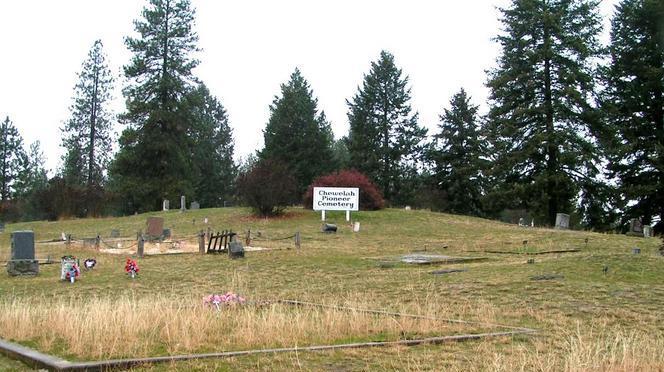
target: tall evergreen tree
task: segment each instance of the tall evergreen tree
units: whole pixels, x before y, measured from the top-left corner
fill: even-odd
[[[450,109],[444,109],[444,114],[440,116],[439,133],[435,134],[430,148],[427,155],[428,160],[432,163],[432,178],[436,188],[442,191],[446,197],[446,210],[454,213],[472,215],[480,215],[482,211],[481,201],[484,190],[484,179],[482,171],[485,167],[483,156],[482,140],[479,134],[479,126],[477,120],[478,107],[471,104],[470,98],[463,88],[450,99],[450,101]]]
[[[612,21],[610,50],[611,62],[603,72],[605,90],[602,93],[603,108],[607,115],[607,134],[610,157],[609,169],[619,180],[619,189],[625,201],[634,202],[629,204],[628,213],[631,217],[641,217],[644,223],[650,223],[655,216],[664,217],[664,3],[660,0],[623,0],[616,9],[615,15]],[[655,230],[660,233],[664,233],[664,223],[660,221]]]
[[[123,132],[120,141],[120,150],[112,166],[112,184],[124,202],[123,209],[128,212],[158,209],[163,198],[173,199],[182,194],[191,195],[194,189],[194,184],[189,150],[191,144],[189,140],[186,114],[188,110],[182,108],[182,100],[196,80],[191,71],[199,62],[191,56],[197,49],[198,35],[193,31],[194,21],[194,12],[189,0],[151,0],[142,13],[143,18],[134,22],[135,29],[139,36],[125,38],[125,44],[134,55],[130,64],[124,67],[124,72],[130,84],[123,90],[127,104],[127,112],[121,117],[128,126]]]
[[[80,186],[90,191],[103,185],[112,147],[112,116],[107,107],[113,87],[113,79],[104,55],[102,42],[98,39],[93,45],[86,60],[82,63],[82,69],[78,76],[79,80],[74,89],[73,103],[70,108],[71,117],[61,130],[63,135],[62,145],[66,151],[64,158],[63,177],[70,182],[72,186]]]
[[[3,202],[13,198],[19,184],[27,159],[23,146],[23,141],[17,129],[7,115],[5,120],[0,123],[0,201]]]
[[[545,222],[552,225],[558,212],[572,212],[580,183],[596,176],[598,158],[595,143],[590,134],[597,117],[591,101],[594,85],[594,61],[601,53],[598,37],[601,28],[597,0],[514,0],[509,8],[501,9],[503,32],[497,39],[502,49],[497,68],[491,71],[488,83],[491,93],[490,111],[486,129],[494,157],[492,166],[495,188],[491,198],[502,198],[501,207],[526,207]]]
[[[194,192],[193,196],[202,206],[209,207],[222,206],[224,200],[228,200],[233,194],[233,183],[237,174],[237,169],[233,161],[234,145],[232,130],[229,126],[227,112],[219,100],[211,94],[205,84],[201,84],[189,94],[183,103],[188,109],[187,118],[190,122],[188,135],[191,139],[194,171]]]
[[[402,70],[395,65],[394,56],[386,51],[381,51],[378,61],[371,63],[371,71],[364,78],[363,84],[351,101],[347,102],[349,109],[348,115],[350,126],[348,145],[352,166],[366,174],[381,188],[386,199],[397,204],[407,202],[412,188],[412,181],[417,177],[417,166],[422,154],[422,143],[427,131],[418,125],[418,113],[411,113],[410,103],[411,95],[407,77],[402,76]]]
[[[265,146],[258,156],[262,159],[271,159],[280,161],[287,165],[296,179],[298,195],[302,195],[308,186],[316,176],[327,173],[335,168],[332,150],[333,137],[330,125],[327,121],[324,112],[319,113],[316,100],[308,83],[301,74],[299,69],[295,69],[290,78],[289,82],[281,85],[281,96],[276,96],[270,108],[271,115],[264,131],[264,138]]]

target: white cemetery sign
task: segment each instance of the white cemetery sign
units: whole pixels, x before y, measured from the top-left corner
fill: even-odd
[[[316,211],[321,211],[321,220],[325,221],[325,211],[346,211],[346,220],[350,222],[350,211],[359,211],[359,188],[324,187],[314,187],[313,198],[313,209]]]

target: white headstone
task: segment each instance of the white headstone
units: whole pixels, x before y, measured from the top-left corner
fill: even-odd
[[[169,204],[170,204],[169,200],[165,199],[164,198],[163,203],[162,210],[164,211],[168,211],[169,209]]]
[[[181,198],[180,211],[185,211],[186,209],[186,199],[184,195],[182,195]]]

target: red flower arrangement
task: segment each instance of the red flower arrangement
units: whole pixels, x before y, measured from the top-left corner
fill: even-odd
[[[132,260],[128,258],[126,261],[125,269],[126,273],[130,275],[133,278],[139,272],[139,268],[135,260]]]

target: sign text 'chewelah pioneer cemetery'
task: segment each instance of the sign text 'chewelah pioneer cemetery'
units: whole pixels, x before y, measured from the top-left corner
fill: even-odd
[[[313,202],[313,209],[319,211],[319,210],[338,211],[347,211],[345,210],[355,211],[359,211],[359,188],[353,188],[321,187],[314,187]]]
[[[350,220],[350,211],[359,211],[359,188],[320,187],[314,187],[313,198],[313,209],[317,211],[322,211],[320,219],[325,220],[325,211],[346,211],[346,220]]]

